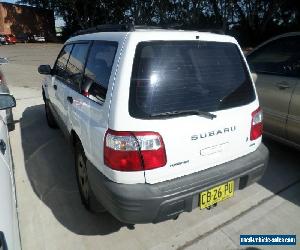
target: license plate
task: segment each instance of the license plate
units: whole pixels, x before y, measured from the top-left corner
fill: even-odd
[[[208,208],[209,207],[217,203],[227,199],[233,197],[234,193],[234,181],[230,181],[228,182],[200,193],[200,199],[199,203],[200,209]]]

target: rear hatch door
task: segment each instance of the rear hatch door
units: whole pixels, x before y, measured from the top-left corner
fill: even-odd
[[[145,180],[149,183],[154,183],[176,178],[206,169],[232,160],[247,154],[257,148],[259,144],[250,140],[251,118],[251,113],[258,108],[255,91],[245,62],[237,45],[233,43],[202,41],[152,41],[139,43],[136,50],[131,81],[129,104],[129,114],[134,118],[134,123],[145,131],[154,131],[160,133],[164,142],[167,156],[167,165],[161,168],[145,171]]]

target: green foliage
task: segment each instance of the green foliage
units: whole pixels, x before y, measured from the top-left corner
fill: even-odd
[[[299,29],[300,21],[300,0],[291,0],[287,1],[283,0],[146,0],[142,1],[136,0],[22,0],[18,2],[42,8],[50,8],[55,10],[56,14],[62,17],[66,23],[66,27],[65,31],[68,35],[79,29],[82,29],[101,24],[132,22],[136,24],[157,25],[176,25],[188,29],[221,29],[226,33],[234,35],[245,45],[254,45],[264,40],[273,35],[287,31]]]

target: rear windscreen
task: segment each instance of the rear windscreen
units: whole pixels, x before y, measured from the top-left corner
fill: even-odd
[[[153,42],[142,42],[137,45],[131,80],[129,107],[129,112],[131,116],[145,119],[155,117],[164,116],[164,113],[173,112],[179,112],[191,110],[198,110],[208,112],[216,111],[249,104],[255,99],[255,93],[247,70],[239,50],[235,44],[218,42],[192,41],[157,41]]]

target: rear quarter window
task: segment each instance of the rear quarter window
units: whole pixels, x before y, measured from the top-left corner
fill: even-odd
[[[212,112],[248,104],[255,100],[255,94],[251,80],[243,59],[237,46],[231,43],[196,41],[157,41],[153,42],[142,42],[137,45],[132,73],[131,82],[129,104],[129,112],[131,116],[138,118],[151,119],[152,116],[165,113],[177,111],[194,110],[199,110],[207,112]]]
[[[112,67],[114,63],[115,56],[118,46],[118,42],[98,41],[94,41],[94,42],[90,50],[86,65],[83,82],[82,88],[84,92],[88,92],[90,99],[99,102],[105,102],[110,76],[111,76]]]

